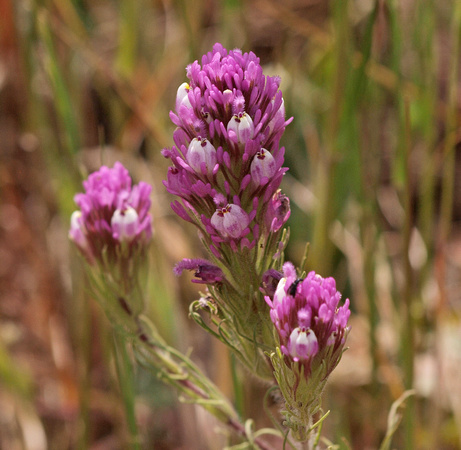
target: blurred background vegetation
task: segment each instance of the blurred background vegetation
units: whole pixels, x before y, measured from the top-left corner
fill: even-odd
[[[386,431],[389,407],[406,389],[414,387],[418,393],[407,405],[392,447],[411,449],[461,449],[461,91],[460,86],[461,2],[454,0],[247,0],[135,0],[0,0],[0,449],[120,449],[129,447],[130,436],[111,356],[112,341],[107,320],[88,295],[80,263],[67,241],[68,222],[83,177],[103,164],[123,161],[135,179],[152,183],[155,234],[149,276],[148,312],[168,341],[185,351],[192,349],[192,358],[232,397],[228,352],[195,327],[187,317],[188,305],[199,294],[186,275],[177,280],[172,274],[172,265],[182,258],[203,256],[194,228],[175,217],[168,206],[171,199],[161,184],[168,167],[159,150],[172,144],[173,127],[167,114],[174,106],[177,87],[185,80],[185,66],[210,50],[215,42],[257,53],[266,73],[281,75],[287,115],[295,117],[282,140],[290,169],[281,186],[291,199],[290,242],[286,256],[299,265],[306,241],[310,241],[309,268],[337,278],[340,290],[351,299],[353,311],[349,348],[327,388],[323,405],[332,411],[322,431],[342,448],[377,449]],[[220,433],[209,417],[190,405],[180,405],[171,391],[142,370],[136,369],[136,417],[144,449],[221,449]],[[251,401],[246,410],[259,426],[270,424],[260,405],[265,388],[252,382],[242,383]]]

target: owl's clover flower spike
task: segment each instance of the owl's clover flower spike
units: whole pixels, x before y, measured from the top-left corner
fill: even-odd
[[[69,238],[86,260],[89,278],[94,289],[93,294],[113,321],[130,333],[136,333],[138,326],[136,320],[144,309],[144,277],[148,264],[147,251],[152,235],[152,218],[149,212],[151,204],[150,198],[151,186],[143,182],[133,185],[127,169],[119,161],[111,168],[104,166],[92,174],[83,182],[84,192],[76,194],[74,199],[79,209],[72,214],[69,234]]]
[[[312,271],[303,279],[298,278],[294,266],[288,262],[283,265],[283,274],[272,297],[266,296],[266,301],[270,307],[270,315],[279,337],[280,347],[270,355],[274,369],[274,373],[285,400],[287,422],[298,439],[303,440],[307,437],[309,425],[320,408],[320,397],[328,377],[341,359],[349,329],[347,324],[350,314],[348,298],[340,307],[341,294],[337,290],[334,278],[324,278]]]
[[[75,195],[75,202],[80,209],[72,213],[69,237],[90,264],[98,263],[103,264],[116,264],[120,258],[128,259],[136,253],[142,252],[152,237],[152,219],[149,211],[151,203],[150,198],[151,186],[143,182],[133,186],[127,170],[120,162],[115,162],[113,169],[103,166],[97,171],[89,175],[88,179],[83,182],[85,192]]]
[[[181,217],[197,225],[201,230],[213,254],[220,258],[221,248],[227,246],[234,250],[240,247],[253,248],[260,237],[279,230],[290,214],[282,214],[270,204],[280,185],[283,175],[287,169],[282,167],[284,150],[278,144],[287,124],[292,120],[285,120],[285,109],[280,88],[280,77],[264,76],[258,57],[252,53],[243,53],[238,49],[228,51],[220,44],[215,44],[213,51],[203,56],[201,65],[197,60],[186,68],[187,81],[178,88],[175,111],[169,114],[177,128],[173,135],[175,146],[161,152],[172,164],[164,184],[170,193],[178,196],[180,200],[173,203],[172,208]],[[262,223],[274,220],[276,225],[265,227]]]
[[[259,290],[265,272],[279,267],[288,234],[282,230],[290,214],[290,202],[279,190],[283,176],[288,169],[284,167],[284,148],[280,146],[280,140],[291,119],[286,119],[279,77],[265,76],[256,54],[235,49],[229,51],[217,42],[211,52],[186,67],[187,81],[177,89],[175,110],[170,112],[170,118],[177,127],[173,135],[174,146],[162,150],[162,154],[171,164],[164,184],[168,192],[178,197],[171,204],[173,211],[182,219],[195,225],[209,260],[185,259],[176,266],[174,273],[178,274],[185,270],[195,270],[195,282],[206,284],[208,293],[213,299],[219,318],[222,341],[234,350],[241,361],[257,376],[273,381],[272,369],[264,350],[276,345],[273,327],[263,295]],[[196,320],[202,327],[204,322]]]

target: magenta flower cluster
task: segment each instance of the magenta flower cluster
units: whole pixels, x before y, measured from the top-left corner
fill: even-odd
[[[266,239],[269,233],[277,232],[288,219],[290,212],[288,198],[281,194],[278,188],[287,169],[282,167],[284,160],[284,148],[279,146],[280,138],[290,120],[286,120],[279,78],[264,75],[258,58],[252,53],[243,53],[239,50],[228,51],[220,44],[215,44],[213,51],[203,56],[201,65],[196,61],[187,67],[188,83],[183,83],[177,91],[176,111],[169,114],[177,128],[174,133],[174,147],[162,150],[162,154],[172,162],[165,183],[168,192],[181,198],[172,203],[173,210],[185,220],[196,224],[200,229],[210,249],[219,260],[222,256],[222,246],[228,246],[234,251],[254,248],[259,239]]]
[[[151,203],[150,198],[151,186],[143,182],[132,186],[132,182],[127,169],[119,162],[115,162],[113,169],[103,166],[97,171],[89,175],[88,179],[82,183],[86,192],[77,194],[74,199],[80,209],[74,212],[71,217],[70,238],[90,263],[99,262],[114,262],[119,256],[121,245],[132,251],[144,247],[152,237],[152,219],[149,211]]]
[[[315,362],[325,360],[327,364],[327,375],[332,371],[339,361],[348,331],[347,322],[350,315],[348,298],[342,306],[338,306],[342,295],[336,290],[336,284],[334,278],[323,278],[314,272],[310,272],[305,279],[297,279],[295,267],[290,263],[285,263],[283,267],[284,277],[280,279],[272,300],[266,295],[266,301],[271,308],[270,315],[279,335],[280,347],[287,363],[298,362],[305,367],[304,374],[309,375]]]

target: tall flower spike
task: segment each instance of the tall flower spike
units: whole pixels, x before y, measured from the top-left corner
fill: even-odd
[[[213,51],[203,56],[201,65],[196,61],[187,67],[186,72],[188,80],[177,89],[176,110],[169,115],[177,128],[173,136],[175,144],[172,148],[162,150],[163,155],[171,160],[172,166],[164,183],[169,192],[180,197],[179,202],[173,203],[172,207],[181,217],[198,225],[207,243],[216,255],[228,248],[235,249],[241,247],[266,249],[264,245],[270,233],[278,232],[290,214],[281,215],[273,208],[264,208],[265,202],[276,194],[286,169],[282,167],[284,150],[279,145],[280,138],[291,119],[285,121],[285,110],[281,91],[279,90],[280,78],[264,76],[258,58],[252,53],[243,53],[239,49],[228,51],[220,44],[215,44]],[[235,203],[245,214],[238,215],[250,219],[240,231],[226,231],[227,226],[220,223],[216,215],[216,206],[221,208]],[[263,224],[276,218],[276,227],[268,227]],[[248,225],[250,233],[241,233]],[[219,204],[214,203],[216,198],[223,198]],[[261,238],[263,247],[255,245]]]
[[[283,268],[284,276],[279,282],[273,298],[266,296],[266,300],[271,309],[270,316],[279,336],[280,348],[277,352],[272,353],[271,358],[276,378],[286,401],[287,421],[299,439],[304,441],[308,429],[314,415],[320,408],[320,397],[328,377],[340,361],[349,329],[346,324],[350,315],[348,298],[342,306],[338,306],[342,295],[336,290],[336,284],[334,278],[324,278],[314,272],[310,272],[305,279],[297,279],[294,267],[291,263],[285,263]]]
[[[174,147],[162,149],[162,154],[172,162],[164,183],[169,193],[178,197],[170,206],[183,219],[196,225],[202,242],[207,247],[210,263],[194,265],[196,260],[184,260],[175,268],[178,273],[185,267],[196,271],[196,281],[205,283],[219,311],[222,329],[228,337],[226,341],[252,372],[266,379],[272,379],[272,371],[264,350],[276,342],[267,342],[268,337],[273,340],[272,325],[264,298],[259,289],[264,273],[274,267],[280,259],[286,241],[281,242],[282,228],[289,216],[289,204],[278,191],[284,174],[284,150],[279,143],[285,128],[292,120],[285,120],[285,111],[279,77],[265,76],[258,58],[252,52],[244,53],[238,49],[229,51],[220,44],[215,44],[213,50],[188,66],[186,70],[188,81],[180,86],[177,92],[176,109],[170,113],[170,118],[177,127],[173,135]],[[269,293],[273,283],[266,279],[266,288]]]

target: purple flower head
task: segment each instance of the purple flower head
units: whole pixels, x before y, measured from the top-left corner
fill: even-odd
[[[128,172],[121,163],[115,162],[113,169],[103,166],[97,171],[91,174],[83,184],[85,192],[77,194],[74,199],[80,210],[72,213],[69,237],[91,264],[96,261],[103,262],[106,256],[109,262],[115,261],[121,247],[125,246],[129,249],[129,253],[140,247],[145,247],[152,235],[152,220],[149,211],[151,186],[143,182],[133,186]]]
[[[285,358],[286,364],[290,366],[293,362],[297,362],[304,367],[305,376],[309,376],[314,368],[325,361],[327,371],[326,376],[334,369],[339,362],[348,332],[347,322],[350,315],[348,298],[343,305],[339,306],[341,295],[336,289],[336,284],[334,278],[324,278],[314,272],[310,272],[305,279],[296,278],[296,271],[291,263],[285,263],[283,269],[284,276],[280,280],[272,299],[266,295],[266,301],[271,308],[270,317],[276,328],[280,339],[280,348]]]
[[[170,118],[177,127],[173,137],[175,146],[163,150],[162,154],[172,162],[164,184],[170,193],[179,197],[172,205],[173,210],[184,219],[198,225],[210,249],[219,258],[221,246],[230,247],[233,251],[243,247],[259,249],[255,242],[279,230],[288,216],[280,193],[276,200],[271,200],[278,191],[284,172],[284,149],[278,145],[287,124],[292,120],[285,120],[285,109],[280,87],[280,77],[265,76],[258,59],[253,52],[244,53],[239,49],[228,51],[220,44],[215,44],[212,51],[202,57],[201,64],[196,60],[185,69],[188,80],[177,89],[175,111],[170,113]]]

